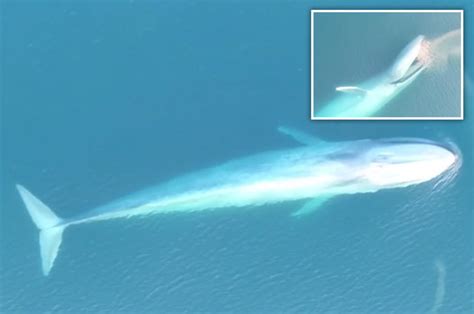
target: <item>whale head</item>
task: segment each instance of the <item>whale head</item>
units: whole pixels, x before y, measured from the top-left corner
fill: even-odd
[[[395,83],[404,81],[405,79],[414,75],[420,72],[424,68],[423,64],[418,63],[419,57],[425,37],[423,35],[419,35],[408,44],[399,54],[390,69],[390,73],[391,81]]]
[[[366,166],[364,170],[364,176],[371,185],[379,187],[403,187],[428,181],[439,176],[455,165],[460,158],[460,154],[458,150],[451,146],[426,140],[418,139],[403,139],[378,140],[365,154]]]

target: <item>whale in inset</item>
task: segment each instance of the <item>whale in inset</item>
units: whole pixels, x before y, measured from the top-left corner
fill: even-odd
[[[408,44],[399,54],[389,69],[369,80],[360,84],[348,86],[340,86],[336,87],[336,91],[342,93],[328,103],[316,109],[315,118],[361,118],[374,116],[380,110],[391,100],[414,81],[424,70],[426,66],[419,57],[425,42],[424,36],[419,35]]]

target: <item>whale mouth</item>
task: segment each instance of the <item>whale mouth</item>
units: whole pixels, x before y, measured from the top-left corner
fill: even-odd
[[[397,80],[390,82],[390,84],[395,85],[401,84],[405,82],[411,78],[417,75],[426,68],[426,65],[421,62],[417,59],[415,59],[413,63],[410,66],[407,71],[402,77]]]
[[[427,41],[423,35],[419,35],[414,39],[400,52],[392,66],[390,70],[391,75],[392,79],[390,83],[393,84],[399,84],[405,82],[411,78],[414,78],[418,74],[425,68],[426,64],[423,57],[428,49],[425,47]]]

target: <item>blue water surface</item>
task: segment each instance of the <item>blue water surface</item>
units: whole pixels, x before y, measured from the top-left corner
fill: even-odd
[[[474,78],[471,63],[473,6],[467,1],[443,1],[435,6],[429,1],[401,1],[398,5],[376,1],[345,2],[341,1],[69,1],[1,1],[1,110],[0,313],[157,312],[247,312],[470,313],[474,308],[473,157],[474,121],[471,116],[472,91],[465,85],[465,121],[310,121],[310,8],[465,8],[465,77]],[[54,268],[47,278],[41,272],[37,232],[14,187],[21,182],[62,217],[71,217],[126,194],[173,177],[239,157],[299,145],[276,130],[279,125],[290,125],[330,141],[411,136],[454,142],[462,152],[463,162],[456,179],[440,188],[428,183],[406,188],[334,198],[315,214],[297,220],[289,215],[303,204],[296,202],[253,208],[117,220],[68,227]]]

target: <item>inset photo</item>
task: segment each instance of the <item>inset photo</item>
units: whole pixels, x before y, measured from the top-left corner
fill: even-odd
[[[311,10],[311,120],[463,120],[463,10]]]

